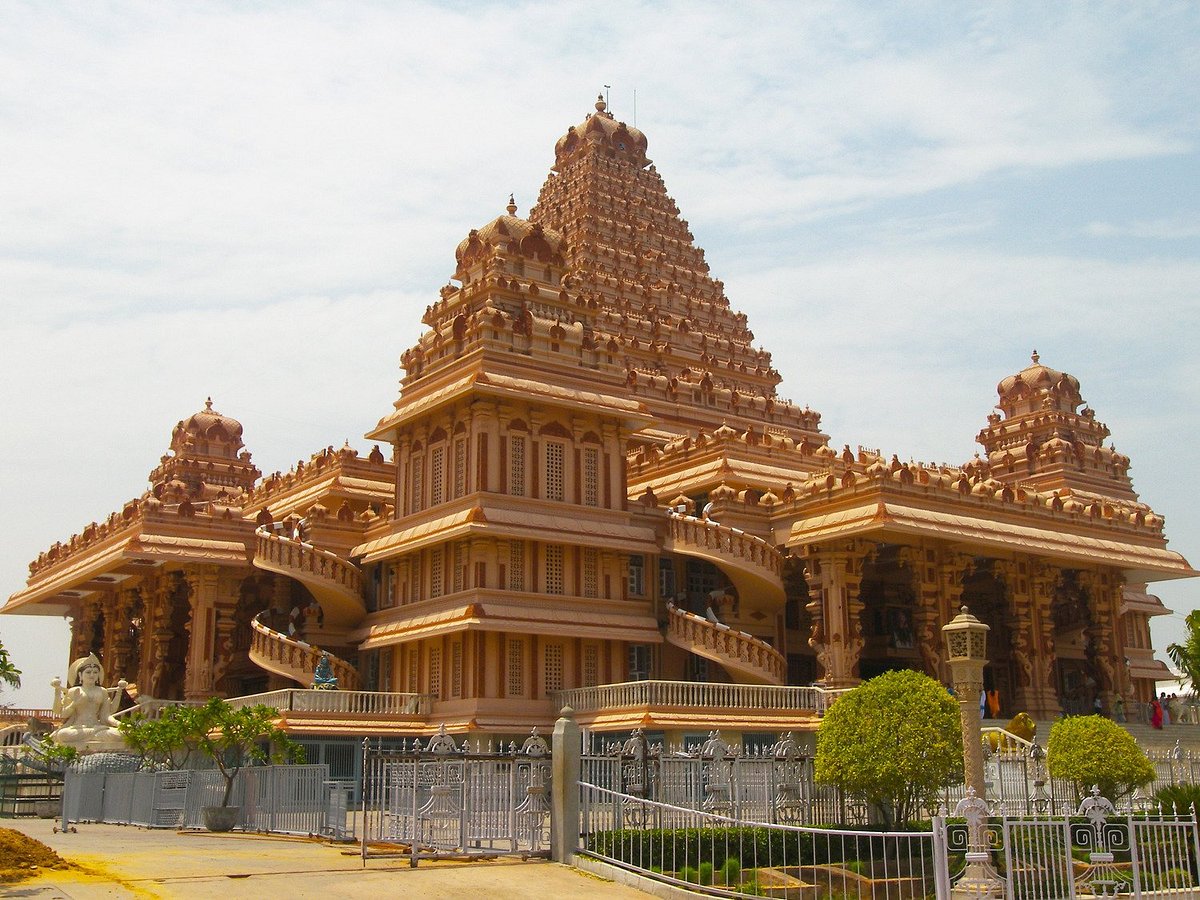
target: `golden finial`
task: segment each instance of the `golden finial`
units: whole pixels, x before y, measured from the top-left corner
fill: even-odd
[[[1038,353],[1036,349],[1034,349],[1031,355],[1031,359],[1034,364],[1038,364],[1040,358]]]
[[[515,215],[517,211],[517,206],[515,203],[514,196],[511,192],[508,202],[507,211],[509,215]]]
[[[213,402],[211,396],[206,399],[206,411],[212,411]]]
[[[607,103],[603,94],[598,94],[597,99],[595,104],[595,108],[598,112],[603,113],[607,110]]]

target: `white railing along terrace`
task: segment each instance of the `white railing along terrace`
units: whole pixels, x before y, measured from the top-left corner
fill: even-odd
[[[429,716],[433,697],[427,694],[361,691],[335,691],[304,689],[283,689],[263,693],[232,698],[227,701],[230,705],[238,708],[255,705],[264,705],[276,708],[282,712],[307,712],[389,716]]]
[[[810,686],[780,686],[645,680],[566,690],[554,693],[556,707],[569,706],[578,713],[594,712],[633,707],[665,707],[814,712],[821,715],[843,691]]]
[[[736,528],[708,520],[667,510],[670,534],[673,540],[715,552],[731,560],[739,560],[767,570],[775,577],[781,577],[783,566],[783,554],[765,540]]]

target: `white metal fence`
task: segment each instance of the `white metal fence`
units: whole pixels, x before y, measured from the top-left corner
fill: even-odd
[[[98,822],[168,828],[203,828],[203,807],[221,805],[226,782],[217,770],[192,770],[124,773],[80,772],[68,768],[63,787],[63,822]],[[236,827],[249,831],[305,835],[321,835],[343,840],[352,835],[347,813],[349,786],[329,779],[326,765],[295,765],[244,768],[236,775],[229,805],[240,808]]]

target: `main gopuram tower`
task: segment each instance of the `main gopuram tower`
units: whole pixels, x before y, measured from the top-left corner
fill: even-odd
[[[647,139],[641,131],[615,119],[601,96],[595,111],[556,142],[554,164],[528,220],[563,236],[564,288],[579,298],[586,338],[619,368],[626,390],[645,404],[657,421],[643,436],[673,437],[688,432],[710,432],[723,424],[741,431],[757,427],[794,440],[823,444],[817,412],[798,409],[775,393],[781,379],[765,349],[755,349],[745,313],[732,310],[721,281],[712,278],[706,260],[652,161],[647,156]]]

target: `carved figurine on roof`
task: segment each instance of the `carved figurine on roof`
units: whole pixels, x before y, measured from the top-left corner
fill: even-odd
[[[118,728],[118,723],[113,717],[118,709],[127,684],[123,678],[112,688],[103,688],[103,668],[98,658],[92,653],[71,663],[68,672],[68,686],[65,690],[57,677],[50,684],[55,690],[54,712],[64,719],[63,725],[51,734],[51,739],[58,744],[72,747],[80,753],[126,750],[126,743]]]

